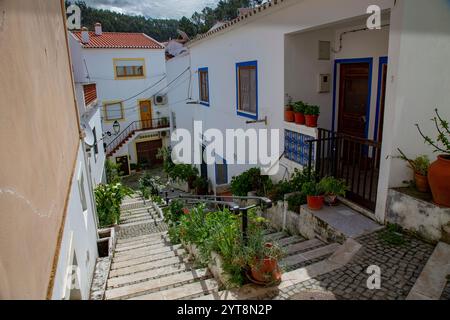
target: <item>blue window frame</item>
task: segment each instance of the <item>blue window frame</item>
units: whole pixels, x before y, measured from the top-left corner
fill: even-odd
[[[379,119],[380,117],[380,111],[382,96],[386,92],[382,93],[383,83],[383,76],[384,76],[383,72],[384,66],[388,64],[388,57],[384,56],[379,58],[378,79],[377,99],[376,112],[375,121],[374,136],[373,140],[378,141],[378,133],[380,122],[384,120],[383,119]]]
[[[258,80],[257,61],[248,61],[244,62],[236,63],[236,107],[237,115],[253,119],[255,120],[258,119]]]
[[[210,104],[209,89],[209,74],[208,69],[207,67],[203,67],[198,69],[199,92],[199,100],[200,104],[207,106],[211,105]]]

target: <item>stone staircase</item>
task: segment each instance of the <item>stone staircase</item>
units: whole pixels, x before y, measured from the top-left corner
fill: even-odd
[[[189,299],[209,299],[221,292],[219,284],[214,278],[207,268],[196,266],[193,262],[188,260],[188,254],[181,245],[172,245],[166,232],[147,233],[143,234],[119,236],[106,285],[105,299],[160,300]],[[300,236],[291,236],[284,232],[277,232],[273,230],[266,230],[265,237],[268,241],[275,242],[284,248],[287,255],[279,264],[287,272],[301,268],[325,259],[335,252],[339,245],[335,243],[328,244],[316,239],[308,240]],[[154,205],[148,202],[144,203],[136,197],[131,197],[122,202],[123,213],[121,219],[121,228],[137,224],[153,223],[161,220]]]

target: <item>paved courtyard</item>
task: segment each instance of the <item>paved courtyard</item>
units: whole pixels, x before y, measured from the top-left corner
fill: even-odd
[[[332,272],[281,290],[275,299],[290,299],[300,292],[312,290],[329,291],[338,299],[365,300],[398,300],[405,299],[433,251],[434,246],[414,238],[405,235],[406,243],[398,246],[388,244],[379,238],[379,232],[355,239],[364,246],[349,264],[342,268]],[[378,265],[381,270],[381,290],[368,290],[366,283],[369,276],[366,271],[370,265]],[[441,298],[446,299],[450,298],[449,293],[449,285]]]

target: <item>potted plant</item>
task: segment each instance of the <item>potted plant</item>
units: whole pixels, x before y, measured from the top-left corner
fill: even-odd
[[[301,192],[299,192],[288,196],[287,200],[288,204],[288,210],[296,213],[300,213],[300,207],[305,204],[306,204],[306,199],[305,195]]]
[[[320,107],[316,105],[307,105],[305,109],[305,120],[306,126],[311,127],[317,127],[318,118],[320,113]]]
[[[281,272],[278,263],[279,260],[283,257],[284,253],[278,245],[271,243],[265,242],[261,231],[254,231],[249,234],[247,245],[244,249],[244,254],[247,260],[247,262],[250,268],[250,280],[255,283],[265,285],[279,282],[281,279]]]
[[[193,185],[193,186],[196,190],[197,195],[206,195],[208,192],[208,181],[206,178],[199,176],[194,180]]]
[[[302,193],[306,195],[307,197],[307,204],[309,209],[314,210],[320,210],[323,208],[324,202],[324,195],[325,193],[322,187],[322,185],[316,182],[312,181],[308,182],[306,182],[302,187]]]
[[[437,158],[437,160],[430,165],[428,172],[428,178],[434,202],[439,205],[447,207],[450,207],[450,137],[449,121],[442,119],[437,109],[435,109],[436,116],[432,120],[438,132],[437,140],[434,140],[424,134],[420,127],[416,124],[418,130],[421,136],[424,138],[425,142],[434,148],[434,152],[441,153]]]
[[[305,123],[305,117],[304,113],[307,106],[304,102],[300,101],[299,101],[294,104],[294,111],[295,123],[298,124],[304,125]]]
[[[345,196],[345,194],[348,189],[346,185],[344,180],[333,178],[335,177],[325,177],[319,182],[320,188],[324,191],[325,195],[324,201],[329,205],[333,206],[338,204],[337,196]]]
[[[288,94],[287,96],[288,97],[287,99],[288,101],[285,107],[284,115],[286,123],[287,122],[294,122],[294,114],[292,102],[292,96],[291,98]]]
[[[414,160],[410,159],[398,148],[400,154],[397,158],[401,159],[407,162],[409,167],[414,171],[414,182],[417,189],[420,192],[426,193],[430,191],[429,184],[427,176],[429,167],[430,167],[430,162],[428,156],[424,155],[418,156]]]

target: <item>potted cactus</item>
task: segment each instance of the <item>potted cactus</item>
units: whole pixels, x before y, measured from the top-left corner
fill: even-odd
[[[301,101],[299,101],[294,104],[294,111],[295,123],[297,124],[304,125],[305,123],[305,114],[304,116],[305,109],[307,105],[303,102]]]
[[[449,122],[443,119],[440,115],[437,109],[435,109],[436,116],[432,120],[438,132],[436,140],[433,140],[422,131],[418,124],[415,124],[420,134],[424,138],[425,143],[433,147],[435,153],[440,153],[438,156],[436,161],[431,164],[428,171],[428,178],[434,202],[441,206],[450,207],[450,133]]]

